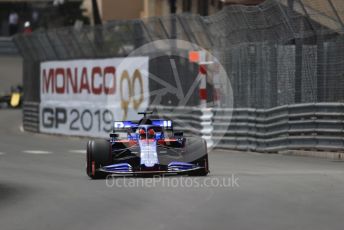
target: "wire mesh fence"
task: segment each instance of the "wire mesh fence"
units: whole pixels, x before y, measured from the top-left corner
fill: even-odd
[[[29,82],[25,90],[26,99],[30,101],[39,101],[39,84],[38,79],[39,63],[43,61],[116,57],[125,57],[138,48],[148,43],[162,39],[176,39],[188,41],[206,49],[215,54],[226,71],[231,84],[231,88],[222,87],[220,95],[225,98],[233,94],[234,108],[270,108],[287,104],[321,102],[344,102],[344,29],[343,25],[344,17],[344,5],[342,0],[267,0],[262,4],[255,6],[229,6],[215,14],[207,17],[202,17],[198,15],[184,14],[133,20],[113,21],[101,26],[76,28],[71,27],[45,31],[38,31],[28,35],[19,35],[14,39],[24,58],[24,82]],[[169,82],[172,77],[171,62],[171,55],[167,50],[164,55],[151,55],[150,66],[150,72],[162,79]],[[191,64],[184,58],[174,57],[179,74],[185,77],[184,91],[190,88],[192,83],[188,78],[194,79],[197,74],[197,66]],[[195,105],[199,103],[197,94],[194,94],[188,105]],[[162,103],[178,104],[171,101],[173,95],[165,98]],[[153,52],[161,52],[160,47],[154,47]],[[153,82],[152,87],[159,88]],[[211,84],[207,87],[212,90]]]

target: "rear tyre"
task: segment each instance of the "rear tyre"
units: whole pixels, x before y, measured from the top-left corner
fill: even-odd
[[[111,164],[112,159],[111,154],[111,147],[109,141],[105,140],[90,140],[87,144],[87,157],[86,162],[87,160],[86,171],[88,176],[93,179],[104,179],[107,175],[108,174],[100,171],[99,170],[100,166],[105,166]]]

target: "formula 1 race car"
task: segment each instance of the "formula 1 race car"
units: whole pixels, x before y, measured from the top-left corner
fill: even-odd
[[[109,140],[90,140],[87,144],[87,174],[91,179],[104,178],[110,174],[132,175],[136,176],[140,175],[173,174],[180,174],[196,176],[206,176],[209,172],[208,156],[206,143],[202,138],[190,137],[184,137],[183,132],[173,132],[173,125],[171,120],[152,120],[146,116],[152,112],[144,112],[141,120],[137,122],[129,121],[115,121],[113,125],[113,130]]]
[[[17,108],[21,107],[23,99],[23,90],[22,86],[19,85],[15,87],[13,85],[11,88],[11,92],[3,95],[0,95],[0,108]]]

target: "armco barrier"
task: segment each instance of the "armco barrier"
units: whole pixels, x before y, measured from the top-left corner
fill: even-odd
[[[156,107],[149,108],[155,112],[154,118],[161,119],[161,118],[173,121],[174,131],[183,131],[185,135],[189,135],[198,136],[206,140],[208,148],[210,148],[214,145],[212,137],[213,127],[212,125],[213,115],[212,109],[208,108],[188,107],[172,107],[160,106]]]
[[[25,131],[35,132],[39,132],[39,103],[35,102],[24,102],[23,105],[23,127]]]
[[[226,111],[232,113],[232,116],[216,116],[216,112],[213,121],[213,132],[212,136],[215,141],[219,141],[217,147],[229,149],[257,151],[262,152],[275,152],[283,150],[296,149],[303,149],[331,151],[340,151],[344,150],[344,121],[344,103],[315,103],[313,104],[300,104],[278,107],[266,110],[258,109],[236,109]],[[221,128],[229,126],[224,130]]]
[[[312,103],[310,104],[300,104],[277,107],[270,109],[202,109],[195,107],[168,107],[164,106],[152,107],[150,109],[155,111],[154,118],[161,118],[173,120],[175,130],[183,131],[187,135],[194,135],[202,137],[207,140],[208,147],[212,147],[212,143],[216,143],[215,147],[229,149],[248,151],[269,152],[276,152],[284,150],[301,149],[327,151],[344,151],[344,103]],[[39,132],[39,104],[34,102],[24,102],[24,127],[25,131]]]
[[[183,131],[187,135],[194,135],[199,136],[206,140],[208,147],[213,147],[213,142],[212,138],[213,126],[212,127],[213,114],[212,109],[208,108],[188,107],[178,107],[180,108],[172,107],[160,106],[158,107],[151,108],[155,113],[154,118],[161,118],[174,121],[174,131]]]
[[[193,107],[181,107],[177,108],[164,106],[160,106],[156,107],[152,107],[149,109],[154,111],[153,118],[159,119],[163,119],[172,120],[174,125],[174,129],[176,130],[183,131],[185,134],[190,135],[202,136],[202,118],[202,112],[199,108]]]
[[[198,108],[181,108],[157,107],[156,109],[163,118],[174,120],[176,121],[175,129],[181,130],[188,134],[201,136],[206,139],[209,147],[216,142],[216,147],[247,151],[270,152],[277,152],[282,150],[297,149],[305,149],[331,151],[344,151],[344,103],[312,103],[310,104],[300,104],[277,107],[270,109],[212,109],[211,113]],[[211,123],[208,122],[211,117]]]
[[[11,37],[0,37],[0,55],[15,55],[19,54],[18,50]]]

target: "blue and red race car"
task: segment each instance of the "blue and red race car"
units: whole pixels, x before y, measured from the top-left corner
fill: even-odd
[[[146,112],[138,114],[143,114],[143,118],[139,121],[135,122],[131,121],[114,121],[113,130],[108,140],[90,140],[87,144],[87,174],[91,179],[104,178],[109,174],[135,175],[158,174],[181,174],[197,176],[206,176],[209,172],[208,156],[206,143],[201,137],[184,137],[183,132],[173,132],[173,122],[169,120],[157,120],[151,119],[146,115],[151,113]]]

